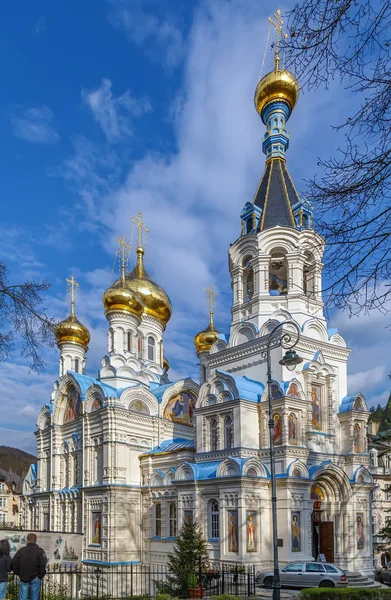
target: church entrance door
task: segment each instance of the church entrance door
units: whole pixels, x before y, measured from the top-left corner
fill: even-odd
[[[319,554],[324,554],[328,562],[334,562],[334,525],[332,521],[327,521],[323,522],[320,522],[320,537],[320,549]]]

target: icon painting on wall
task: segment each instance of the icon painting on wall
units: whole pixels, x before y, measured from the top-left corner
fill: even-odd
[[[357,549],[364,549],[364,544],[365,540],[364,533],[364,514],[362,513],[357,513]]]
[[[194,413],[196,398],[194,393],[188,390],[183,390],[171,398],[167,404],[164,413],[164,417],[169,419],[171,421],[182,424],[189,425]]]
[[[145,403],[140,400],[135,400],[130,403],[129,408],[130,411],[138,413],[138,414],[149,415],[149,410]]]
[[[101,543],[101,513],[99,512],[93,512],[91,513],[92,517],[92,524],[91,539],[91,543],[94,544],[100,545]]]
[[[289,444],[294,445],[298,445],[298,427],[296,414],[292,413],[289,415],[288,422],[288,436]]]
[[[321,420],[321,386],[317,385],[312,385],[311,390],[311,398],[312,420],[312,429],[320,431],[322,429]]]
[[[301,398],[301,397],[298,386],[297,384],[293,382],[293,383],[290,384],[289,389],[287,395],[292,398],[302,399]]]
[[[246,536],[247,542],[246,546],[247,552],[257,552],[257,529],[256,516],[257,516],[255,511],[247,511],[246,528]]]
[[[73,421],[82,414],[82,408],[81,399],[80,395],[74,386],[70,385],[67,389],[64,399],[64,401],[66,397],[67,402],[64,415],[64,423],[72,422]]]
[[[275,445],[281,445],[282,443],[282,427],[281,418],[280,414],[276,413],[273,417],[274,421],[274,427],[273,440]]]
[[[301,552],[300,517],[300,512],[292,512],[291,532],[292,544],[292,552]]]
[[[238,552],[238,510],[231,510],[227,512],[228,516],[228,552]]]
[[[318,501],[323,501],[324,499],[324,494],[322,489],[317,485],[312,485],[310,493],[310,499]]]

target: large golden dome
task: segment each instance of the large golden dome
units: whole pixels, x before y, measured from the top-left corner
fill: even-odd
[[[126,282],[118,281],[104,292],[102,299],[104,307],[107,313],[113,311],[127,312],[139,317],[143,314],[144,306],[142,299],[139,295],[126,287]]]
[[[197,354],[204,352],[209,351],[213,344],[217,341],[219,333],[214,327],[212,320],[207,328],[197,334],[194,339],[194,342]]]
[[[90,334],[87,328],[78,320],[72,311],[68,318],[58,323],[55,329],[55,335],[58,347],[62,343],[69,342],[82,345],[87,350],[90,339]]]
[[[125,276],[126,288],[138,295],[142,300],[144,306],[143,310],[144,314],[150,315],[159,320],[165,326],[170,319],[172,312],[172,307],[170,299],[163,289],[151,279],[145,269],[143,261],[144,250],[140,245],[136,251],[138,256],[137,263],[134,269]]]
[[[284,100],[289,104],[291,111],[292,111],[298,99],[299,93],[299,85],[297,80],[292,73],[286,70],[275,69],[274,71],[270,72],[260,80],[256,88],[254,99],[255,108],[262,118],[262,112],[266,105],[273,100]]]
[[[167,373],[170,367],[170,365],[168,360],[164,355],[163,358],[163,368]]]

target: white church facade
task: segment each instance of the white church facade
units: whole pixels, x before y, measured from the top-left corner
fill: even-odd
[[[56,335],[60,353],[59,375],[49,402],[42,408],[37,421],[37,465],[31,467],[24,487],[24,528],[83,533],[83,562],[98,564],[165,564],[183,520],[194,517],[203,528],[211,560],[270,567],[272,552],[269,439],[265,349],[268,335],[276,324],[294,319],[302,333],[295,350],[304,360],[292,372],[280,364],[284,350],[278,347],[272,351],[273,384],[272,388],[277,491],[278,540],[280,564],[323,555],[345,569],[373,573],[371,495],[373,487],[367,444],[368,409],[362,394],[347,395],[347,362],[350,351],[340,333],[328,327],[322,304],[322,257],[325,243],[312,227],[312,207],[298,196],[288,171],[285,156],[289,141],[286,125],[298,97],[298,83],[290,73],[277,68],[258,82],[255,105],[267,129],[262,142],[267,163],[253,201],[245,204],[241,214],[241,234],[229,248],[229,267],[233,292],[231,328],[227,334],[217,332],[211,310],[209,326],[194,338],[200,366],[200,384],[189,378],[171,383],[164,353],[164,330],[173,310],[167,294],[149,277],[144,266],[141,217],[137,221],[140,236],[135,268],[127,274],[123,258],[121,276],[102,296],[108,324],[107,348],[97,378],[85,374],[89,333],[76,317],[73,299],[70,317],[57,326]]]

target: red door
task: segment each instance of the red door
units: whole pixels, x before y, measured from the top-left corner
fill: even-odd
[[[320,554],[324,554],[327,561],[333,563],[334,561],[334,535],[333,522],[320,522]]]

